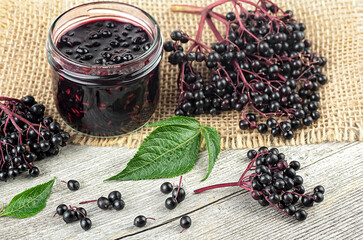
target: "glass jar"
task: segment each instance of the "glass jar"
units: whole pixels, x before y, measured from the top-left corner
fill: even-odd
[[[72,128],[82,133],[94,136],[119,136],[136,130],[148,122],[157,107],[159,96],[159,67],[162,56],[162,38],[158,24],[148,13],[134,6],[117,2],[98,2],[81,5],[68,10],[57,18],[51,26],[47,42],[47,57],[52,68],[54,97],[57,109],[65,122]],[[66,32],[76,27],[98,19],[103,20],[111,20],[129,23],[142,28],[148,34],[152,41],[147,50],[132,60],[112,65],[89,65],[75,61],[58,49],[57,42]]]

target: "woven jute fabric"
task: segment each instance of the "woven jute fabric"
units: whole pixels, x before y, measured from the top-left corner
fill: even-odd
[[[313,42],[312,49],[320,53],[327,58],[328,62],[323,71],[328,76],[329,82],[320,89],[321,98],[320,105],[321,118],[310,127],[306,127],[296,132],[295,137],[289,141],[266,134],[261,135],[257,131],[250,130],[242,131],[237,127],[240,115],[237,111],[225,112],[217,116],[204,115],[195,117],[203,124],[210,125],[216,128],[220,134],[222,149],[254,147],[265,145],[293,145],[315,143],[326,141],[362,141],[363,115],[363,86],[361,78],[362,74],[362,37],[359,33],[361,12],[358,5],[359,1],[335,0],[282,0],[276,2],[285,10],[290,9],[294,11],[294,18],[306,24],[306,37]],[[4,96],[20,98],[28,94],[34,95],[38,102],[45,104],[47,110],[46,114],[60,120],[54,104],[51,83],[50,67],[47,62],[45,45],[49,27],[56,17],[68,9],[75,6],[90,1],[58,0],[0,0],[0,96]],[[171,4],[186,4],[204,6],[214,1],[208,0],[125,0],[124,2],[140,7],[152,15],[159,24],[165,39],[169,39],[170,32],[175,29],[181,29],[193,37],[198,29],[199,16],[181,13],[174,13],[170,11]],[[163,58],[160,74],[161,84],[161,95],[158,107],[151,120],[152,122],[173,116],[176,104],[178,91],[176,82],[177,68],[167,63],[167,57]],[[130,147],[138,147],[144,138],[151,132],[151,128],[143,128],[136,132],[122,137],[109,139],[88,137],[72,132],[72,139],[74,143],[100,146],[123,145]],[[209,43],[215,41],[210,31],[206,30],[202,41]],[[231,5],[226,5],[215,10],[223,13],[232,10]]]

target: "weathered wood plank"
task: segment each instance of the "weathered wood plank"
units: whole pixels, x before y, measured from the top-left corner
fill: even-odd
[[[216,183],[236,181],[248,163],[245,157],[247,150],[231,151],[223,151],[209,179],[202,183],[199,181],[204,177],[207,166],[207,152],[201,153],[195,168],[184,176],[183,186],[187,193],[186,200],[171,212],[164,207],[164,202],[167,196],[160,193],[159,188],[163,180],[157,180],[133,182],[102,182],[102,180],[113,175],[122,169],[136,151],[122,148],[69,146],[57,157],[47,161],[37,163],[43,173],[40,177],[32,180],[22,177],[10,183],[0,183],[0,201],[9,202],[14,195],[30,187],[48,180],[53,176],[57,176],[58,180],[46,208],[39,215],[26,219],[0,218],[0,226],[6,239],[32,239],[36,237],[40,239],[110,239],[121,237],[128,239],[166,239],[175,238],[212,239],[237,237],[250,238],[261,238],[271,233],[280,231],[281,235],[274,235],[283,238],[289,236],[302,237],[304,233],[319,239],[320,233],[335,237],[357,237],[356,231],[362,223],[361,214],[362,210],[361,203],[362,167],[363,143],[331,143],[278,148],[291,160],[300,160],[303,166],[299,172],[305,179],[305,187],[309,189],[318,184],[326,185],[327,191],[326,201],[309,210],[309,220],[303,223],[297,223],[271,208],[263,208],[251,199],[249,195],[237,188],[228,188],[216,190],[197,195],[191,193],[194,189]],[[119,212],[113,210],[105,211],[98,209],[95,203],[85,206],[93,223],[92,229],[85,233],[77,223],[66,225],[59,217],[51,218],[53,211],[58,204],[65,203],[75,205],[80,201],[97,198],[101,195],[107,195],[110,191],[116,189],[120,190],[126,203],[125,209]],[[179,217],[190,212],[193,222],[192,227],[179,236]],[[150,221],[145,228],[138,229],[133,226],[133,218],[140,214],[158,219],[154,222]],[[76,192],[69,191],[66,186],[60,183],[61,179],[78,179],[82,188]],[[178,178],[170,179],[176,184]],[[19,227],[23,231],[16,231]],[[125,237],[131,234],[137,235]]]

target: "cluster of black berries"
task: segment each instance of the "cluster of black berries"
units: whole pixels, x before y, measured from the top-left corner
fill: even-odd
[[[250,175],[251,186],[252,188],[251,195],[253,199],[258,200],[260,205],[265,206],[271,204],[288,215],[293,216],[299,221],[307,219],[307,214],[305,210],[296,208],[300,199],[302,207],[309,207],[313,206],[314,202],[319,203],[324,200],[324,186],[319,186],[315,187],[313,192],[305,193],[305,189],[303,185],[303,178],[295,172],[300,169],[300,163],[297,161],[291,161],[289,164],[285,159],[285,155],[274,148],[269,149],[265,147],[261,147],[258,151],[250,150],[247,154],[248,158],[254,161],[253,166],[255,169],[255,174]]]
[[[292,139],[294,131],[303,125],[308,126],[321,116],[318,110],[320,96],[317,92],[320,85],[324,85],[327,81],[327,77],[323,74],[321,68],[326,64],[327,60],[310,50],[312,44],[310,40],[305,39],[305,25],[294,20],[292,11],[281,12],[277,6],[264,1],[253,11],[248,11],[242,7],[239,15],[234,12],[228,12],[223,20],[216,18],[226,24],[226,37],[222,39],[221,34],[215,29],[211,29],[219,39],[211,48],[200,42],[201,34],[197,34],[196,40],[181,31],[175,29],[171,34],[172,41],[164,42],[164,50],[171,53],[168,58],[170,63],[179,66],[178,85],[181,92],[178,101],[178,105],[175,111],[175,115],[186,116],[196,115],[207,113],[214,115],[227,110],[235,110],[242,113],[239,128],[243,130],[256,128],[261,134],[270,131],[272,136],[277,137],[281,135],[286,139]],[[196,63],[204,62],[211,74],[209,81],[205,81],[201,75],[196,69]],[[210,18],[214,18],[217,14],[207,7],[202,11],[207,15],[206,22]],[[192,45],[186,52],[180,44],[192,41]],[[254,112],[264,117],[265,120],[258,120],[255,114],[247,112]]]
[[[179,202],[180,204],[185,198],[185,190],[179,186],[179,187],[174,188],[172,184],[169,182],[165,182],[160,186],[160,190],[162,193],[167,194],[172,193],[172,196],[166,199],[165,202],[165,207],[170,210],[175,209]]]
[[[300,221],[307,219],[307,212],[301,208],[305,207],[309,207],[313,206],[314,202],[319,203],[324,200],[324,194],[325,190],[323,186],[316,186],[313,191],[306,193],[303,184],[303,178],[295,173],[300,169],[300,163],[297,161],[286,162],[284,153],[279,153],[278,149],[274,148],[261,147],[258,151],[252,150],[248,151],[247,157],[252,160],[240,178],[238,182],[218,184],[194,190],[196,194],[209,190],[224,187],[238,186],[250,192],[253,199],[258,200],[259,204],[263,206],[271,205],[289,216],[294,217]],[[297,207],[302,207],[298,210]]]
[[[74,222],[79,220],[80,222],[81,227],[86,231],[90,229],[92,225],[91,219],[87,218],[87,211],[83,208],[76,208],[69,206],[71,208],[69,208],[64,204],[60,204],[56,209],[56,214],[63,216],[63,219],[66,224]]]
[[[44,117],[45,106],[41,104],[38,104],[32,96],[29,95],[20,100],[12,98],[0,97],[0,111],[0,181],[7,181],[7,179],[16,177],[29,169],[29,175],[36,178],[39,174],[39,169],[34,166],[34,161],[38,161],[43,159],[48,156],[57,155],[60,147],[64,147],[71,136],[62,130],[59,123],[55,121],[50,117]]]
[[[81,202],[79,203],[82,204],[93,202],[97,202],[97,206],[101,209],[106,210],[110,209],[114,209],[118,211],[123,209],[125,207],[125,203],[121,198],[121,193],[118,191],[113,191],[109,193],[108,198],[104,197],[101,197],[96,200],[93,200]]]

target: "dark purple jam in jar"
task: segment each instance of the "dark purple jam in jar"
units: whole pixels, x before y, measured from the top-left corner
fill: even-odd
[[[48,60],[53,69],[53,84],[55,103],[60,114],[66,123],[74,129],[86,134],[94,136],[119,136],[133,131],[141,127],[150,119],[156,108],[159,98],[159,66],[162,55],[162,39],[158,25],[152,17],[142,10],[130,5],[114,2],[97,2],[78,6],[69,10],[57,18],[51,27],[47,44],[47,50]]]

